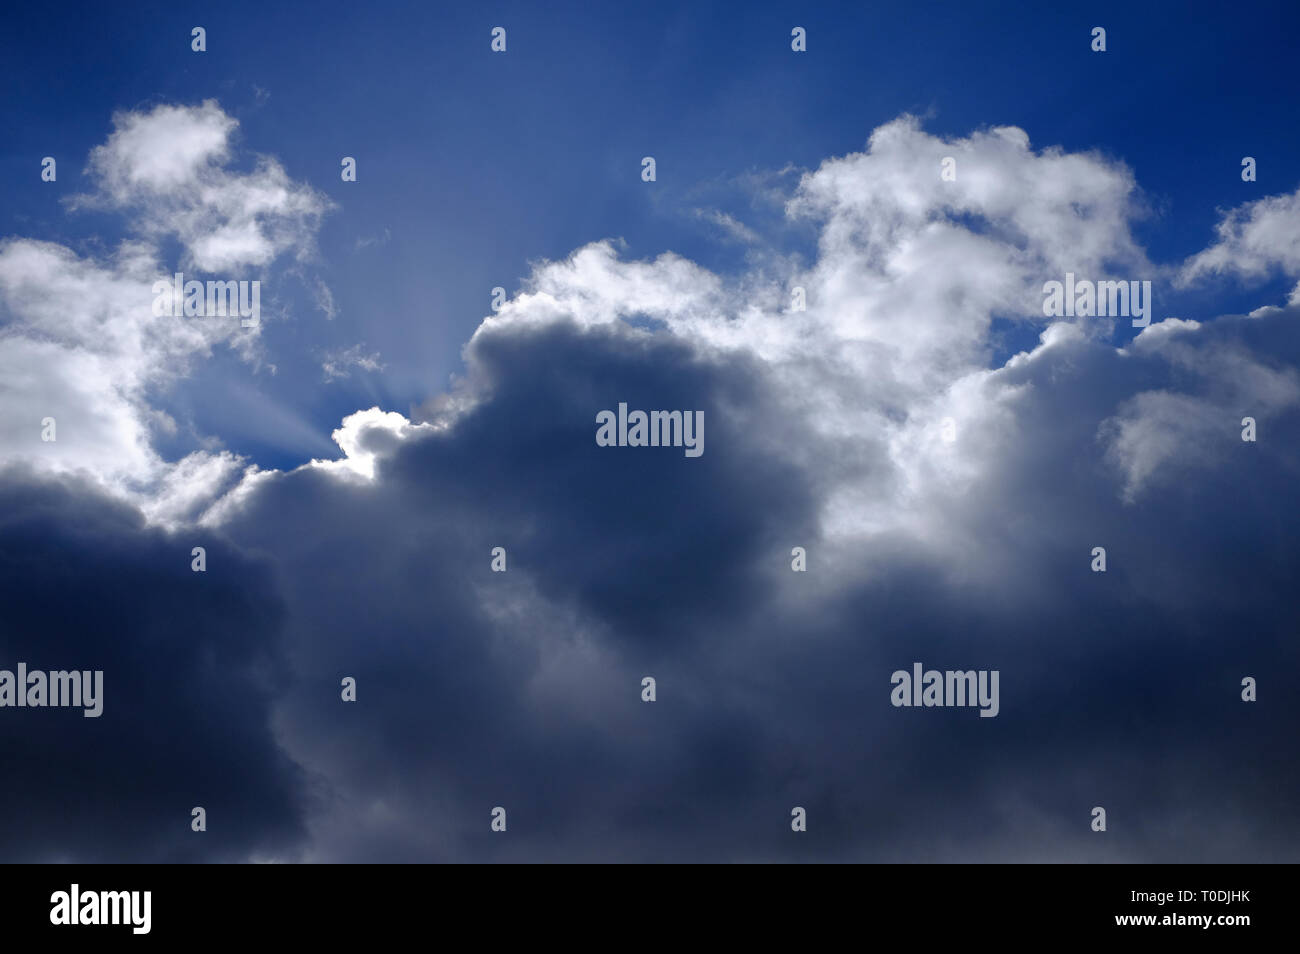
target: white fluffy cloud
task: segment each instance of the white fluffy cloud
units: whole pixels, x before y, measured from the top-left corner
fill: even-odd
[[[1279,412],[1300,403],[1300,376],[1294,368],[1275,368],[1239,343],[1217,339],[1212,330],[1196,322],[1170,319],[1143,330],[1126,353],[1161,362],[1186,382],[1182,391],[1167,389],[1143,390],[1123,402],[1114,417],[1103,424],[1103,434],[1108,440],[1108,454],[1124,475],[1123,498],[1131,502],[1161,473],[1181,466],[1212,464],[1228,446],[1239,441],[1241,422],[1248,415],[1261,425]],[[1249,321],[1253,318],[1220,319],[1222,323]]]
[[[1247,203],[1224,214],[1216,228],[1218,239],[1213,245],[1188,260],[1179,277],[1182,284],[1189,284],[1208,275],[1218,273],[1239,275],[1248,278],[1261,278],[1274,268],[1289,276],[1300,275],[1300,200],[1300,189],[1288,195],[1273,196]]]
[[[0,241],[0,401],[7,411],[0,423],[0,460],[61,472],[83,471],[101,484],[135,500],[152,519],[167,523],[195,516],[203,500],[222,491],[239,475],[242,463],[229,453],[198,451],[175,463],[164,461],[154,448],[156,434],[175,425],[151,406],[150,390],[175,385],[216,346],[226,344],[248,357],[256,352],[258,332],[230,319],[157,317],[153,313],[153,282],[171,278],[174,268],[162,260],[160,240],[174,236],[185,250],[179,268],[208,271],[265,266],[282,253],[301,258],[311,255],[317,222],[328,204],[313,191],[289,181],[277,163],[263,159],[251,174],[227,170],[236,123],[210,101],[198,107],[161,106],[151,111],[119,114],[108,142],[92,152],[90,167],[100,191],[72,204],[96,204],[120,210],[137,237],[124,242],[107,258],[89,258],[57,244],[16,237]],[[41,421],[53,417],[57,440],[43,442]],[[258,276],[229,273],[220,278],[253,280]]]
[[[1065,275],[1138,278],[1174,273],[1151,264],[1130,228],[1145,211],[1134,177],[1124,165],[1101,155],[1033,149],[1024,130],[1000,126],[956,140],[930,136],[909,116],[876,129],[865,151],[827,161],[803,177],[786,205],[789,218],[812,221],[819,230],[817,259],[806,267],[791,259],[735,276],[719,276],[671,252],[650,261],[624,261],[614,241],[594,242],[561,261],[538,264],[522,292],[482,325],[465,349],[472,373],[459,390],[436,401],[441,428],[480,398],[473,374],[473,350],[490,338],[565,320],[588,329],[648,316],[701,353],[743,353],[756,358],[777,401],[802,419],[804,441],[781,451],[820,474],[825,531],[845,535],[901,529],[919,537],[936,536],[935,505],[993,471],[993,449],[1015,433],[1020,405],[1040,382],[1030,380],[1083,341],[1107,350],[1119,377],[1129,356],[1160,364],[1196,384],[1191,391],[1133,386],[1101,425],[1102,452],[1116,473],[1115,493],[1133,501],[1159,473],[1205,458],[1203,438],[1246,403],[1266,416],[1298,401],[1295,374],[1271,368],[1240,345],[1208,351],[1201,325],[1171,320],[1151,325],[1125,350],[1105,342],[1113,326],[1099,318],[1048,327],[1041,315],[1042,282]],[[183,376],[189,362],[232,338],[237,323],[152,318],[149,287],[164,270],[155,243],[166,236],[180,240],[184,266],[205,270],[263,266],[282,254],[308,258],[326,200],[264,157],[249,174],[229,170],[236,122],[211,103],[118,115],[113,134],[90,158],[100,191],[80,201],[122,209],[142,237],[100,263],[55,245],[14,238],[0,247],[0,299],[7,318],[0,353],[8,415],[0,435],[0,454],[60,469],[85,469],[128,493],[151,489],[155,519],[190,517],[237,476],[244,463],[230,455],[198,456],[173,466],[153,451],[152,430],[168,424],[149,407],[148,389]],[[1295,195],[1254,202],[1224,217],[1217,243],[1181,267],[1182,281],[1220,270],[1255,275],[1273,267],[1300,274]],[[334,435],[344,452],[336,470],[371,477],[377,455],[414,428],[401,414],[374,409],[353,414]],[[990,366],[992,326],[998,318],[1041,325],[1041,345],[1000,368]],[[326,356],[325,372],[335,376],[373,361],[357,350]],[[38,422],[47,415],[61,419],[60,444],[41,446]],[[950,155],[956,162],[956,181],[943,181],[939,163]],[[807,310],[791,310],[794,287],[805,288]]]
[[[348,378],[354,368],[373,373],[383,370],[385,366],[381,360],[378,352],[365,353],[361,344],[356,344],[344,349],[333,350],[325,354],[321,364],[326,381]]]
[[[622,261],[612,242],[598,242],[537,268],[523,292],[482,325],[477,336],[508,334],[516,327],[570,319],[587,328],[647,314],[699,349],[742,350],[760,358],[785,406],[803,412],[808,446],[790,450],[825,476],[824,525],[829,533],[850,535],[902,528],[921,538],[947,532],[935,522],[936,504],[994,469],[993,448],[1016,432],[1016,409],[1033,388],[1024,375],[1057,375],[1051,366],[1085,339],[1109,351],[1108,372],[1123,377],[1125,351],[1105,342],[1115,326],[1103,318],[1049,326],[1041,313],[1043,282],[1072,272],[1080,277],[1160,280],[1173,270],[1152,265],[1130,228],[1146,211],[1133,175],[1124,165],[1101,155],[1032,149],[1025,131],[1002,126],[951,141],[928,135],[908,116],[875,130],[865,152],[829,160],[803,177],[786,208],[791,219],[812,219],[819,229],[818,257],[810,268],[724,279],[670,253],[648,262]],[[1265,414],[1296,401],[1292,376],[1269,373],[1247,353],[1201,348],[1196,323],[1165,322],[1146,328],[1131,350],[1201,382],[1198,394],[1134,393],[1104,427],[1107,454],[1117,473],[1116,493],[1133,500],[1157,471],[1202,455],[1203,427],[1230,421],[1241,399]],[[991,327],[999,317],[1041,329],[1041,345],[1010,360],[1011,375],[991,366]],[[795,285],[805,288],[807,311],[791,311],[790,294]],[[941,159],[956,160],[956,181],[942,181]],[[1285,244],[1263,239],[1253,248],[1266,258]],[[1059,379],[1054,386],[1088,388],[1090,382]],[[1285,216],[1269,216],[1270,229],[1286,229]],[[1161,429],[1161,421],[1177,421],[1173,432]],[[1300,232],[1292,216],[1290,242]]]
[[[232,139],[238,124],[212,100],[197,107],[160,106],[147,113],[125,113],[114,116],[114,131],[105,144],[91,151],[90,168],[100,190],[94,195],[80,197],[75,204],[100,205],[127,211],[136,227],[149,237],[176,237],[185,249],[181,267],[211,273],[267,264],[285,252],[304,259],[312,255],[319,218],[332,207],[327,197],[307,186],[293,182],[275,159],[260,156],[253,171],[245,174],[225,168],[232,158]]]

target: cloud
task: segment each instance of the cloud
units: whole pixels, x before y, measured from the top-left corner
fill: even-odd
[[[347,378],[352,373],[350,369],[355,368],[372,373],[382,371],[385,366],[380,360],[380,355],[377,351],[368,355],[364,353],[362,344],[355,344],[347,348],[333,351],[326,354],[321,366],[327,381]]]
[[[185,247],[181,267],[211,273],[267,264],[286,252],[302,260],[314,255],[314,237],[320,219],[333,205],[322,193],[291,180],[276,159],[259,156],[254,169],[246,174],[225,168],[232,157],[232,137],[238,124],[210,99],[197,107],[159,106],[147,113],[127,112],[114,116],[114,131],[105,144],[92,150],[89,165],[100,191],[77,200],[73,205],[100,206],[127,211],[135,227],[151,239],[174,237]]]
[[[1295,321],[1295,312],[1274,311],[1247,318],[1221,318],[1210,325],[1168,319],[1143,331],[1124,354],[1145,373],[1178,379],[1179,386],[1142,390],[1123,402],[1114,416],[1101,424],[1110,457],[1125,477],[1124,497],[1131,502],[1160,472],[1169,477],[1185,477],[1187,465],[1213,466],[1230,453],[1240,453],[1242,420],[1248,416],[1264,427],[1300,404],[1300,376],[1295,365],[1300,358],[1287,325]],[[1242,338],[1243,323],[1267,326],[1270,350],[1251,348]]]
[[[696,208],[694,212],[695,217],[709,222],[716,225],[730,240],[750,245],[757,244],[760,240],[759,236],[751,229],[730,215],[717,209],[702,209]]]
[[[1285,541],[1296,528],[1274,506],[1293,466],[1279,440],[1259,446],[1171,496],[1123,507],[1095,434],[1131,382],[1097,386],[1127,359],[1084,334],[1056,334],[987,383],[1005,400],[1005,415],[960,438],[989,458],[959,495],[929,491],[946,539],[919,539],[899,525],[884,533],[829,536],[821,525],[822,474],[799,464],[800,418],[776,401],[764,364],[734,351],[705,358],[667,333],[551,321],[481,330],[467,353],[469,372],[455,409],[434,404],[421,428],[375,408],[348,420],[347,459],[364,461],[368,480],[345,480],[321,465],[263,477],[221,520],[222,531],[252,550],[276,553],[289,609],[287,642],[299,687],[281,699],[282,744],[323,776],[332,797],[311,822],[314,860],[974,860],[1233,860],[1289,857],[1298,845],[1292,769],[1250,769],[1235,783],[1228,767],[1264,766],[1298,713],[1287,695],[1256,717],[1237,699],[1241,675],[1292,669],[1284,580],[1299,567]],[[613,395],[635,405],[704,408],[711,442],[701,459],[596,447],[592,410]],[[888,704],[889,673],[919,660],[939,668],[1000,668],[1003,712],[993,721],[962,710],[896,710]],[[1088,840],[1088,812],[1099,803],[1136,828],[1111,841]],[[818,832],[805,843],[788,836],[790,806],[807,806]],[[487,811],[507,806],[511,838],[492,841]],[[344,673],[358,679],[358,704],[342,704],[334,689]],[[1207,833],[1195,846],[1163,819],[1177,816]],[[1090,549],[1109,547],[1111,572],[1090,573]],[[790,572],[790,546],[808,548],[809,573]],[[658,702],[639,701],[642,676],[657,677]],[[490,571],[492,547],[507,548],[508,572]],[[1260,552],[1239,549],[1238,540],[1277,540]]]
[[[827,161],[803,177],[786,207],[791,222],[811,221],[819,228],[818,257],[813,266],[723,278],[669,253],[651,262],[621,262],[612,242],[590,244],[563,261],[541,265],[520,294],[481,328],[572,319],[587,328],[641,314],[662,322],[667,331],[701,349],[740,349],[764,361],[785,405],[802,410],[807,464],[819,457],[826,489],[823,513],[829,531],[877,532],[910,522],[912,533],[929,534],[924,474],[947,485],[978,472],[984,464],[935,438],[945,416],[977,428],[985,417],[1000,415],[1007,396],[980,384],[989,373],[990,330],[998,317],[1042,329],[1042,282],[1070,271],[1080,275],[1145,274],[1156,271],[1132,236],[1130,223],[1146,213],[1130,170],[1100,155],[1031,150],[1027,134],[1013,127],[997,127],[963,139],[945,140],[923,133],[916,118],[904,117],[875,130],[865,152]],[[957,181],[940,180],[940,158],[957,158]],[[806,311],[791,311],[791,288],[805,288]],[[1082,327],[1086,334],[1107,336],[1114,327],[1106,320]]]
[[[1295,225],[1300,218],[1300,189],[1288,195],[1271,196],[1251,202],[1223,213],[1216,228],[1217,240],[1213,245],[1188,259],[1179,276],[1180,284],[1188,285],[1211,274],[1225,274],[1257,279],[1265,276],[1273,269],[1279,269],[1291,278],[1300,275],[1300,234]]]
[[[72,204],[119,210],[135,234],[105,257],[83,256],[62,245],[15,236],[0,241],[0,397],[8,412],[0,423],[0,461],[20,462],[59,474],[79,473],[134,501],[159,523],[183,522],[200,506],[199,489],[218,495],[241,469],[235,455],[201,449],[177,462],[164,460],[156,448],[161,431],[175,433],[177,424],[156,407],[158,395],[179,384],[221,345],[251,361],[258,357],[260,330],[230,319],[159,317],[153,313],[155,281],[173,282],[173,266],[164,262],[164,240],[175,238],[182,244],[180,268],[207,271],[269,266],[281,254],[300,260],[313,255],[315,228],[329,204],[315,191],[290,181],[276,161],[263,158],[249,174],[229,169],[236,123],[211,101],[196,107],[160,106],[148,112],[120,112],[108,142],[92,151],[90,167],[99,191]],[[43,419],[56,421],[56,441],[42,441]]]
[[[283,611],[269,569],[212,533],[173,535],[146,526],[136,509],[106,496],[94,485],[11,469],[0,472],[0,592],[7,610],[0,624],[0,657],[9,671],[22,661],[32,670],[102,670],[102,714],[87,720],[77,709],[5,709],[0,751],[9,781],[0,797],[0,849],[15,862],[143,862],[238,861],[261,857],[292,858],[301,848],[310,793],[309,776],[276,744],[271,723],[273,703],[290,681],[278,644]],[[191,572],[191,547],[207,549],[208,572]],[[207,809],[208,831],[191,832],[191,808]]]
[[[360,236],[355,239],[354,249],[357,251],[372,246],[377,246],[382,247],[390,242],[392,237],[390,228],[385,227],[381,235],[367,236]]]
[[[818,229],[815,261],[769,259],[739,274],[717,274],[675,253],[630,261],[610,239],[536,265],[519,294],[483,322],[464,348],[465,375],[408,414],[376,406],[347,415],[332,436],[341,453],[286,472],[200,457],[172,468],[162,505],[185,534],[147,528],[136,507],[106,503],[123,538],[153,543],[125,567],[158,584],[129,592],[140,620],[185,618],[240,597],[234,618],[203,622],[202,634],[234,631],[237,671],[284,674],[284,681],[235,680],[248,702],[230,750],[248,748],[276,822],[221,851],[307,860],[810,860],[1203,861],[1292,859],[1300,846],[1296,767],[1276,760],[1300,712],[1284,682],[1296,668],[1289,586],[1297,571],[1294,508],[1280,507],[1296,477],[1296,306],[1201,322],[1168,318],[1119,343],[1108,320],[1042,321],[1041,284],[1064,274],[1167,276],[1131,235],[1146,208],[1130,170],[1103,155],[1032,149],[1026,132],[1006,126],[941,140],[907,116],[874,131],[864,152],[829,160],[803,177],[786,204],[791,226]],[[889,704],[890,674],[919,660],[929,669],[999,669],[1002,712],[993,720],[962,709],[896,709]],[[595,444],[595,413],[624,401],[632,408],[702,409],[708,438],[703,456]],[[120,444],[151,460],[147,390],[119,408]],[[201,143],[145,178],[201,180],[224,154]],[[186,534],[212,534],[223,575],[185,575]],[[996,361],[992,329],[1001,320],[1039,332],[1035,345]],[[32,323],[46,291],[2,284]],[[36,620],[49,592],[16,593],[23,619]],[[1107,806],[1113,830],[1101,839],[1087,830],[1093,805]],[[1245,674],[1270,687],[1253,706],[1238,697]],[[117,640],[126,646],[154,630],[130,617]],[[793,805],[809,809],[807,838],[788,830]],[[509,835],[490,833],[488,811],[508,807]],[[1262,421],[1258,443],[1239,440],[1245,413]],[[69,253],[44,250],[61,269],[87,268]],[[1108,548],[1108,572],[1090,572],[1093,547]],[[640,701],[643,676],[658,679],[658,702]],[[157,812],[149,787],[120,796]],[[191,713],[192,702],[165,698],[155,711]],[[957,158],[957,182],[939,179],[941,157]],[[807,549],[808,572],[791,572],[793,546]],[[344,676],[357,679],[356,703],[339,698]],[[491,571],[496,546],[508,552],[508,572]],[[58,632],[84,632],[92,621],[68,618]],[[805,288],[807,310],[792,310],[792,287]],[[22,554],[27,531],[17,527],[8,552]],[[204,654],[185,642],[185,669]],[[265,648],[278,662],[249,662]]]

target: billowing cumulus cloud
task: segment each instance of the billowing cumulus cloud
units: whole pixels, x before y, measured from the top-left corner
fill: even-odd
[[[1295,226],[1300,219],[1300,190],[1288,195],[1271,196],[1245,204],[1224,214],[1217,228],[1217,240],[1213,245],[1188,260],[1179,277],[1183,283],[1191,283],[1209,274],[1220,273],[1252,278],[1261,277],[1276,269],[1291,277],[1300,273],[1300,234]]]
[[[1132,172],[1108,157],[1033,148],[1025,131],[1004,126],[945,141],[906,116],[873,132],[866,149],[807,172],[788,197],[787,215],[819,230],[814,262],[769,260],[742,274],[717,274],[675,253],[633,261],[610,239],[536,266],[522,289],[464,345],[465,375],[410,413],[377,406],[350,413],[332,435],[340,454],[284,473],[230,456],[225,485],[199,495],[186,488],[209,480],[194,463],[171,464],[169,531],[150,526],[131,500],[80,496],[105,530],[95,560],[132,540],[153,572],[117,582],[142,613],[194,615],[233,586],[242,601],[176,637],[174,671],[204,676],[206,633],[230,632],[231,697],[244,700],[229,749],[253,754],[245,776],[268,810],[209,854],[318,860],[1287,860],[1300,846],[1296,767],[1278,758],[1296,722],[1294,620],[1286,595],[1297,571],[1295,510],[1281,503],[1295,478],[1299,387],[1295,304],[1202,322],[1160,317],[1132,338],[1112,319],[1044,320],[1041,285],[1066,273],[1169,280],[1197,263],[1152,263],[1131,232],[1146,208]],[[148,162],[123,121],[105,153],[132,173],[106,177],[108,193],[148,207],[150,190],[203,179],[224,160],[223,119],[204,106],[183,151]],[[890,674],[918,660],[927,668],[1000,671],[1000,710],[892,707]],[[704,452],[597,446],[596,413],[618,407],[704,411]],[[179,799],[163,766],[122,796],[143,821]],[[152,451],[143,396],[121,409],[119,425],[147,463]],[[1036,343],[1004,361],[994,360],[997,321],[1032,329]],[[184,724],[212,701],[203,693],[156,702]],[[187,571],[188,538],[217,540],[206,576]],[[157,643],[128,617],[114,633],[125,654]],[[39,647],[40,607],[20,593],[29,656]],[[1289,259],[1238,241],[1232,254],[1300,273]],[[227,221],[258,220],[256,190],[239,190]],[[69,477],[38,472],[40,493],[73,493]],[[1095,805],[1111,815],[1106,838],[1087,828]],[[791,838],[790,809],[808,809],[808,833]],[[507,808],[508,836],[489,832],[490,809]],[[1242,677],[1260,679],[1260,702],[1240,702]],[[21,525],[0,542],[15,560],[26,541]],[[807,572],[791,572],[791,548],[806,548]],[[1244,416],[1258,421],[1259,441],[1240,440]],[[643,677],[657,679],[657,702],[641,702]],[[956,182],[937,175],[942,157],[956,158]],[[508,571],[492,572],[492,548],[506,548]],[[1107,549],[1107,573],[1089,569],[1097,546]],[[356,679],[357,701],[340,700],[343,678]],[[201,224],[185,255],[204,256]]]
[[[151,237],[173,236],[184,245],[181,267],[211,273],[249,266],[264,266],[286,251],[306,260],[313,252],[316,227],[332,205],[321,193],[291,180],[274,157],[260,157],[251,173],[228,170],[237,121],[225,114],[214,100],[195,107],[159,106],[149,112],[127,112],[114,117],[115,130],[106,143],[90,153],[90,169],[99,190],[73,203],[129,210],[135,227]]]
[[[177,537],[147,526],[138,510],[74,479],[40,479],[21,468],[0,471],[0,591],[6,610],[0,626],[0,669],[102,671],[99,716],[87,719],[77,708],[6,708],[0,751],[7,778],[0,800],[0,849],[10,861],[53,862],[187,861],[290,857],[299,849],[311,792],[309,775],[279,747],[268,728],[274,704],[291,681],[279,646],[284,607],[274,588],[272,569],[210,533]],[[202,836],[191,832],[192,808],[204,807],[214,822]],[[193,545],[204,545],[211,568],[204,575],[190,572]]]
[[[163,460],[156,449],[159,437],[175,432],[178,424],[152,402],[157,391],[174,387],[219,348],[228,348],[248,360],[258,355],[260,327],[244,328],[238,318],[177,318],[155,314],[155,281],[172,283],[175,270],[187,270],[186,279],[259,280],[261,269],[283,254],[301,260],[313,255],[315,228],[329,203],[311,189],[288,180],[278,163],[264,158],[250,174],[229,170],[236,122],[210,101],[198,107],[160,106],[151,111],[119,114],[108,142],[91,152],[90,171],[99,190],[72,205],[98,204],[120,212],[136,235],[102,258],[84,255],[57,244],[16,236],[0,241],[0,396],[7,413],[0,420],[0,460],[19,461],[56,473],[82,473],[106,488],[131,497],[159,523],[188,519],[240,476],[240,462],[228,451],[201,449],[178,462]],[[165,241],[180,241],[181,261],[164,264]],[[54,441],[42,440],[42,420],[55,419]]]

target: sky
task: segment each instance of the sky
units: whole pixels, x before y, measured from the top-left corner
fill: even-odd
[[[103,714],[0,705],[0,835],[0,857],[20,861],[625,861],[1146,862],[1295,861],[1300,853],[1294,491],[1300,460],[1300,138],[1293,56],[1300,18],[1293,4],[498,4],[260,3],[25,6],[0,15],[0,590],[0,703],[5,669],[103,671]],[[895,675],[916,665],[999,674],[997,715],[968,706],[896,705]],[[598,414],[620,407],[700,415],[699,455],[680,447],[602,446]],[[157,313],[155,281],[258,282],[259,321]],[[1067,278],[1144,286],[1149,315],[1045,315],[1046,284]]]

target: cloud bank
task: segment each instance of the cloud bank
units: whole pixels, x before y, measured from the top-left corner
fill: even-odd
[[[120,116],[110,140],[91,155],[102,202],[124,211],[139,233],[103,262],[27,238],[0,245],[0,354],[8,413],[0,446],[10,518],[0,526],[0,559],[21,567],[0,641],[4,655],[53,669],[103,654],[107,704],[96,728],[112,746],[169,733],[150,772],[126,776],[92,760],[89,819],[130,818],[129,838],[97,840],[63,824],[62,776],[47,777],[48,813],[13,804],[3,837],[17,857],[489,860],[1293,861],[1300,841],[1296,769],[1284,752],[1295,725],[1295,521],[1286,496],[1297,474],[1297,303],[1264,303],[1250,314],[1195,321],[1164,315],[1130,338],[1119,319],[1044,320],[1041,285],[1066,273],[1175,281],[1300,277],[1293,194],[1226,212],[1214,245],[1183,263],[1152,263],[1131,230],[1149,212],[1131,170],[1104,156],[1033,148],[1025,131],[1003,126],[944,141],[907,116],[874,130],[864,150],[806,172],[788,199],[787,217],[818,229],[815,261],[773,259],[742,274],[716,274],[674,253],[631,261],[608,239],[535,266],[524,286],[464,346],[465,375],[412,412],[361,408],[332,434],[341,454],[284,473],[216,448],[168,462],[154,449],[150,386],[185,387],[185,369],[221,346],[254,347],[238,328],[145,314],[166,226],[186,268],[257,266],[308,255],[325,202],[266,159],[251,173],[230,172],[232,123],[214,103]],[[890,674],[918,660],[928,668],[1000,670],[1000,714],[890,706]],[[707,452],[596,446],[595,414],[615,405],[703,410]],[[77,762],[88,732],[78,719],[42,721],[40,746]],[[1034,330],[1036,345],[995,360],[1002,322]],[[34,735],[11,730],[3,758],[28,764]],[[59,607],[75,592],[77,605],[115,606],[108,620]],[[209,833],[189,833],[189,807],[209,804]],[[59,417],[58,444],[41,446],[40,419]],[[208,546],[208,573],[188,569],[195,545]],[[1240,701],[1242,677],[1260,680],[1259,702]],[[493,806],[508,809],[507,834],[488,830]],[[790,832],[791,807],[807,808],[808,832]],[[1111,819],[1105,835],[1088,829],[1096,805]],[[1095,546],[1107,548],[1107,573],[1089,569]],[[791,572],[792,547],[806,548],[807,572]],[[642,677],[657,679],[657,701],[641,702]],[[492,548],[506,548],[508,571],[491,571]],[[956,158],[956,181],[940,179],[941,158]],[[339,698],[346,676],[357,680],[357,702]],[[1256,420],[1258,440],[1242,442],[1243,417]]]

